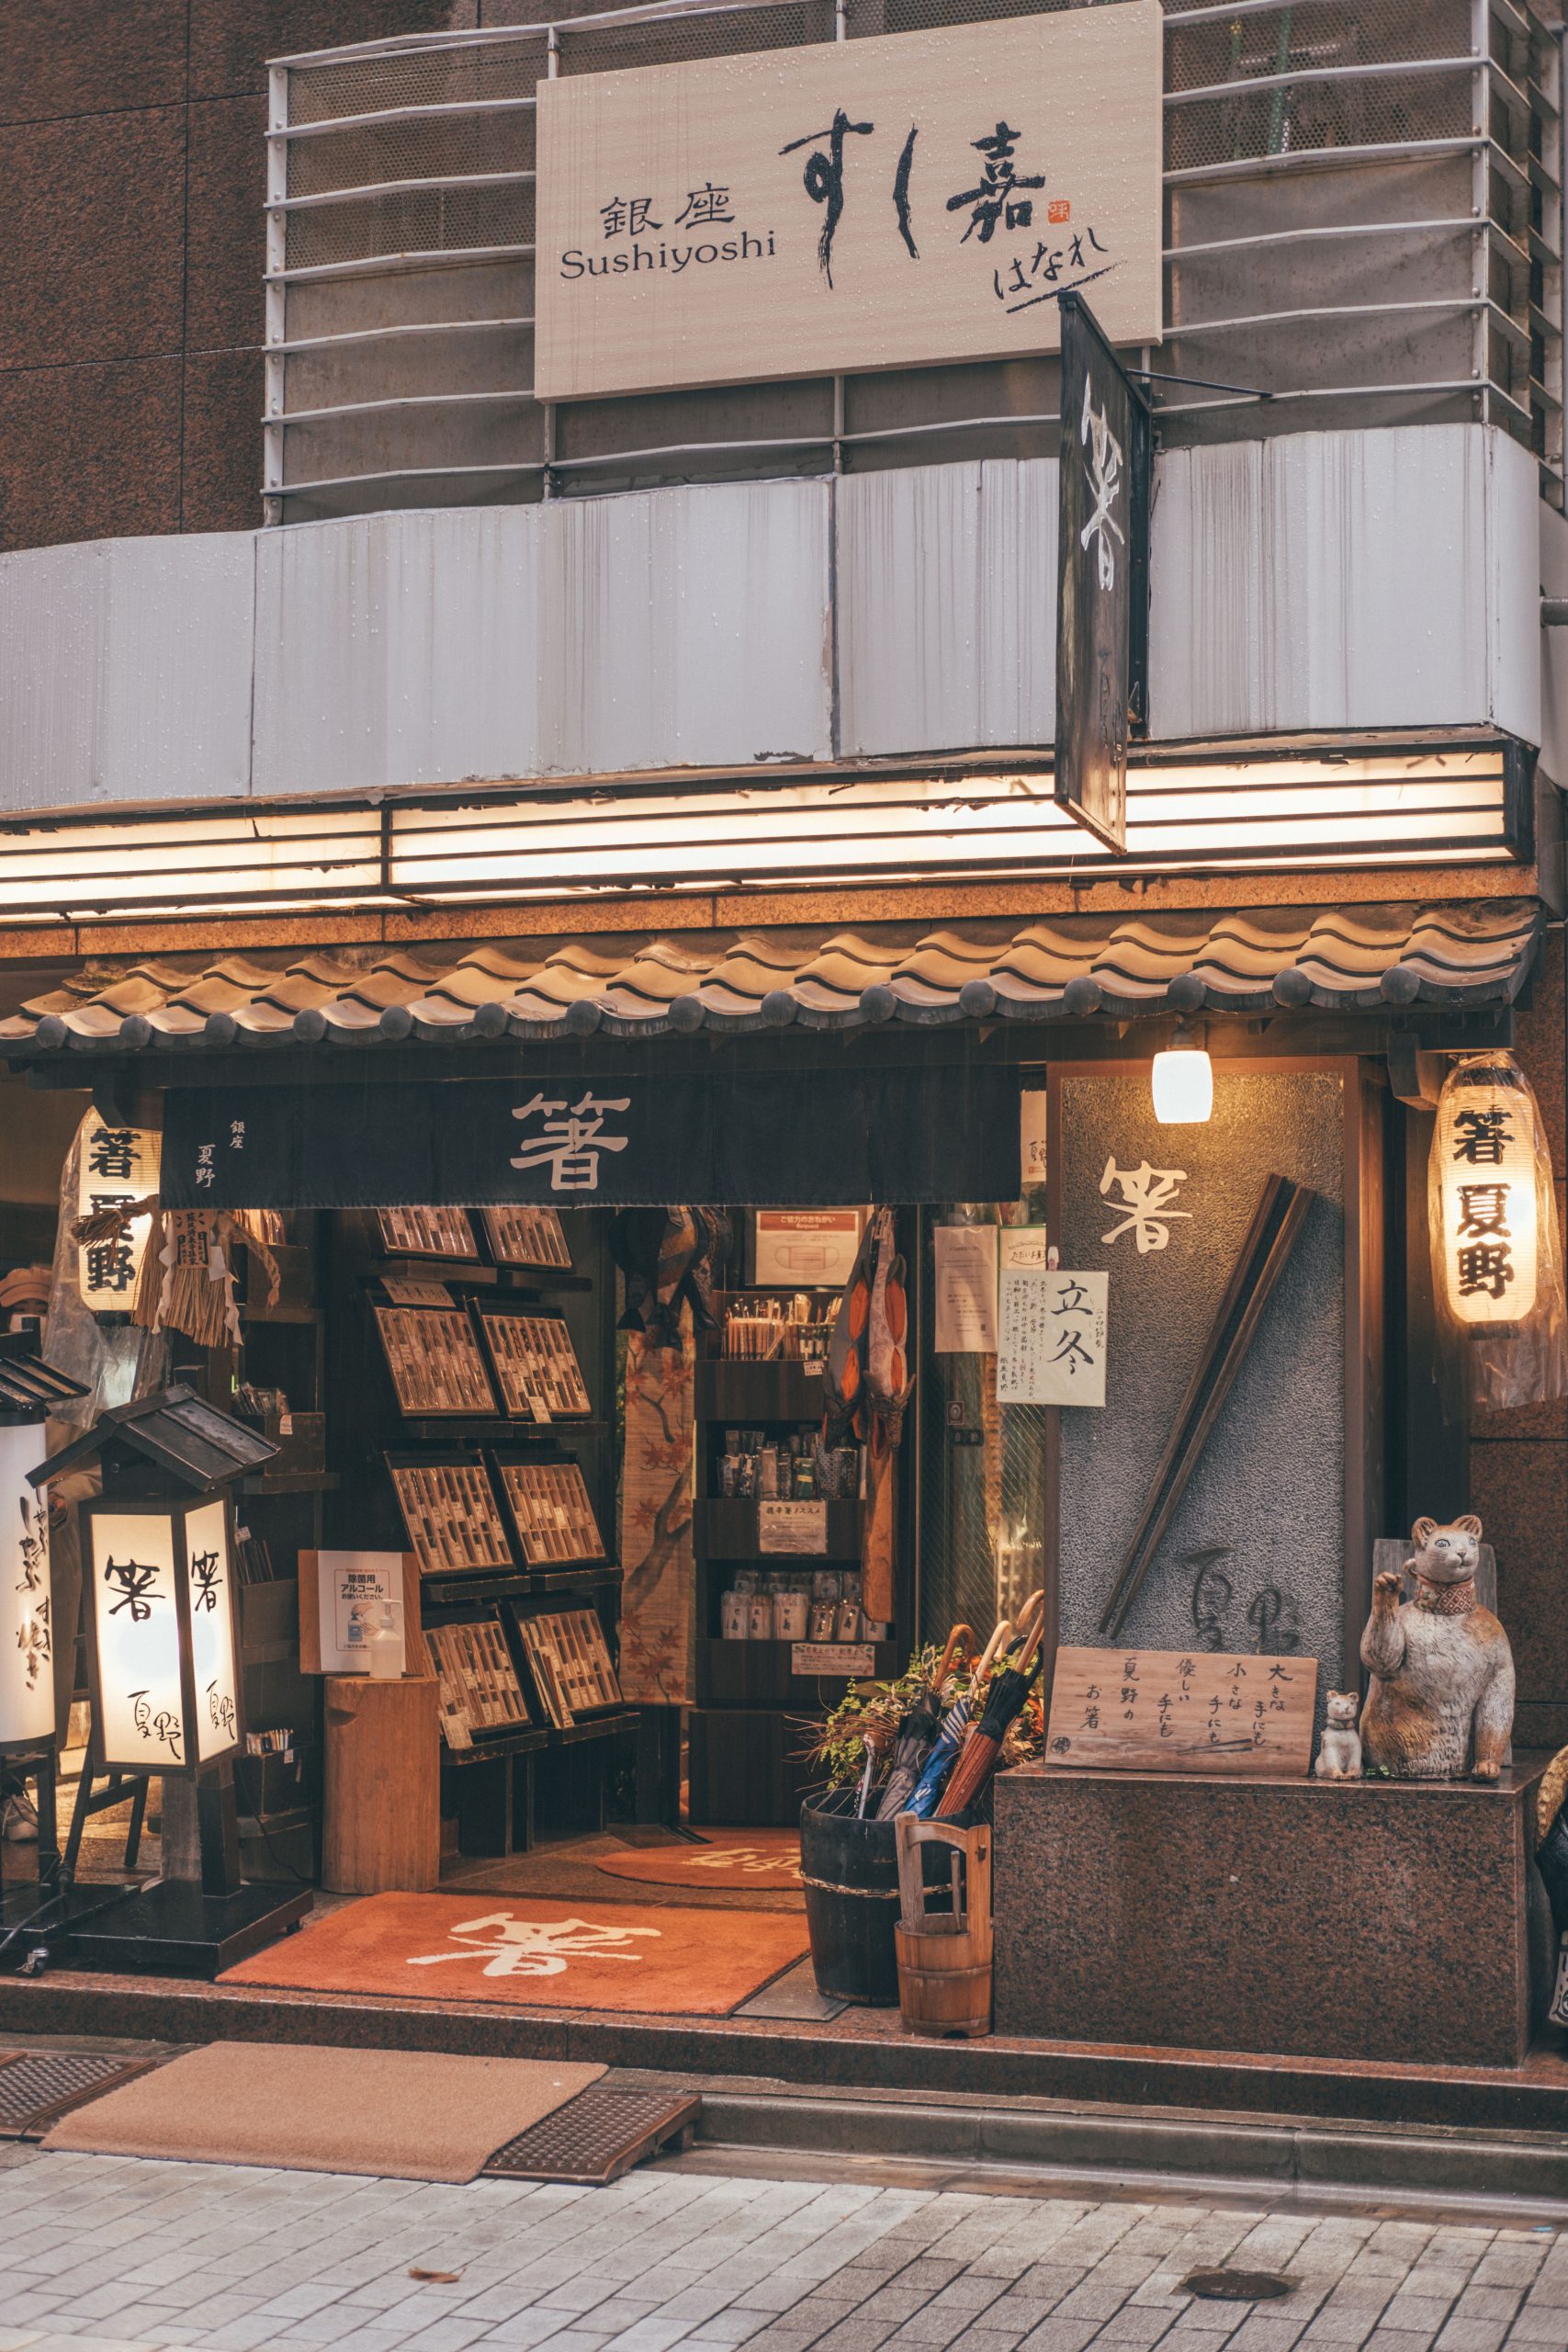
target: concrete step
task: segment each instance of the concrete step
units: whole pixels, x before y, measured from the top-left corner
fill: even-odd
[[[698,2147],[778,2156],[870,2159],[969,2170],[1073,2177],[1131,2190],[1138,2183],[1189,2184],[1201,2195],[1219,2185],[1249,2188],[1276,2199],[1281,2190],[1438,2202],[1445,2207],[1499,2199],[1568,2218],[1568,2134],[1323,2123],[1305,2119],[1124,2108],[1072,2108],[1058,2102],[807,2095],[778,2086],[727,2084],[711,2078],[704,2083]]]

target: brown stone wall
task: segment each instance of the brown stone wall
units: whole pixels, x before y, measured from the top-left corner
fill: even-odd
[[[1524,1747],[1555,1748],[1568,1742],[1568,1400],[1476,1418],[1471,1433],[1471,1500],[1497,1552],[1500,1610],[1514,1648],[1517,1676],[1517,1742]],[[1567,1231],[1568,1135],[1565,1131],[1565,1072],[1568,1069],[1568,1029],[1565,1025],[1565,932],[1561,926],[1550,932],[1517,1033],[1517,1053],[1539,1097],[1557,1178],[1559,1232]]]
[[[249,528],[260,523],[265,85],[265,60],[294,51],[478,22],[479,0],[0,0],[0,550],[132,533]]]

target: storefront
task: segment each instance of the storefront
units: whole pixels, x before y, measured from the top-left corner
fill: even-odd
[[[232,1765],[247,1871],[315,1878],[329,1890],[548,1892],[550,1860],[618,1823],[630,1838],[610,1936],[676,1902],[658,1859],[680,1830],[753,1856],[731,1883],[776,1891],[779,1845],[816,1782],[809,1721],[966,1621],[984,1635],[1043,1592],[1046,1660],[1034,1758],[997,1781],[997,2032],[1048,2043],[1516,2066],[1550,1989],[1551,1930],[1529,1860],[1538,1776],[1518,1755],[1496,1782],[1312,1778],[1330,1690],[1359,1692],[1377,1542],[1471,1508],[1463,1440],[1444,1416],[1426,1196],[1435,1101],[1456,1057],[1506,1051],[1557,1002],[1535,901],[1483,900],[897,927],[489,943],[471,950],[180,960],[32,996],[0,1041],[33,1089],[92,1102],[64,1177],[49,1353],[90,1390],[77,1430],[137,1390],[183,1379],[278,1448],[235,1492],[243,1742]],[[1266,1769],[1146,1766],[1067,1725],[1053,1659],[1284,1661],[1310,1680],[1311,1702]],[[886,1210],[908,1297],[908,1394],[896,1449],[874,1464],[843,1425],[818,1450],[834,1310],[871,1210]],[[701,1999],[667,1984],[656,2014],[727,2016],[802,1951],[776,1905],[700,1914],[719,1989]],[[234,1980],[386,1997],[386,1953],[291,1974],[326,1921]],[[1348,1963],[1304,1998],[1317,1941],[1280,1936],[1304,1878]],[[1424,1939],[1453,1996],[1390,2019]],[[400,1677],[344,1684],[386,1623],[400,1636]],[[1504,1618],[1529,1623],[1533,1571],[1503,1555]],[[472,2000],[460,1942],[419,1997]],[[1042,1327],[1044,1280],[1072,1286],[1072,1329]],[[482,1946],[524,2006],[502,1927]],[[72,1610],[70,1537],[57,1544],[57,1611]],[[582,1910],[581,1856],[554,1882]],[[1164,1091],[1210,1081],[1210,1110]],[[1562,1280],[1542,1234],[1537,1288]]]

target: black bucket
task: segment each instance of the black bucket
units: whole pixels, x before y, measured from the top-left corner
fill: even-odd
[[[826,1794],[819,1806],[803,1804],[800,1817],[801,1865],[814,1973],[818,1990],[826,1996],[871,2006],[896,2006],[899,1996],[894,1930],[898,1916],[898,1881],[894,1820],[855,1819],[852,1789]]]

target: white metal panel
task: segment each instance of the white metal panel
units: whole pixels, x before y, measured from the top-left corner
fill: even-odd
[[[840,749],[845,754],[886,754],[1048,743],[1054,739],[1058,468],[1055,459],[975,462],[847,476],[837,485]]]
[[[536,639],[541,509],[517,506],[477,511],[407,512],[259,534],[257,561],[254,790],[262,795],[525,776],[538,768]]]
[[[1151,709],[1154,734],[1166,740],[1325,729],[1485,725],[1494,715],[1487,602],[1500,583],[1488,575],[1486,432],[1483,427],[1460,424],[1288,436],[1269,442],[1166,453],[1157,465],[1152,552]],[[1497,538],[1498,561],[1520,535],[1517,518]],[[1517,716],[1522,698],[1512,684],[1504,697]]]
[[[1495,429],[1488,433],[1486,495],[1489,704],[1492,723],[1527,742],[1540,744],[1542,722],[1541,679],[1539,653],[1542,517],[1557,514],[1540,500],[1538,459],[1508,435]]]
[[[244,793],[248,788],[254,552],[252,534],[110,539],[0,556],[0,808],[8,811],[137,801],[211,801]]]
[[[828,485],[814,481],[681,487],[583,500],[563,500],[535,510],[544,526],[540,594],[541,769],[546,773],[596,774],[687,767],[729,767],[831,757],[830,611]]]

